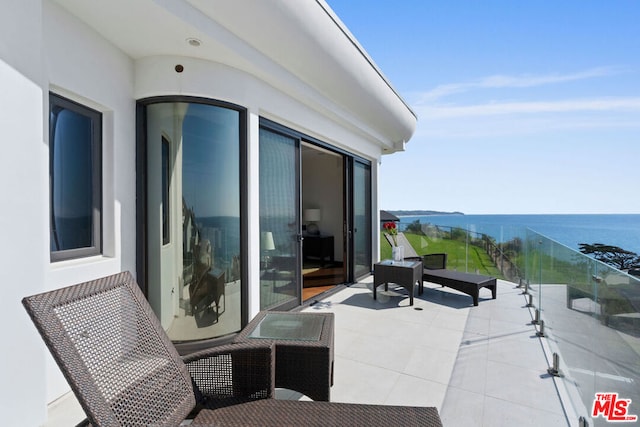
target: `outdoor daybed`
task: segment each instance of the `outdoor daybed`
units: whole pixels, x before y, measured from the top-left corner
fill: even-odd
[[[477,274],[465,273],[446,269],[447,253],[438,253],[436,254],[428,254],[423,256],[423,281],[439,284],[459,291],[469,295],[473,298],[473,302],[474,306],[478,306],[479,294],[480,289],[484,287],[492,291],[492,298],[496,300],[496,290],[497,292],[496,278]],[[424,286],[421,281],[419,288],[419,294],[423,294]]]

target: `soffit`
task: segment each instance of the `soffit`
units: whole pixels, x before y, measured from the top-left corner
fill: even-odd
[[[158,55],[173,55],[193,57],[225,64],[249,73],[322,112],[342,119],[377,140],[386,152],[397,151],[412,136],[417,118],[394,90],[373,62],[323,0],[112,0],[106,1],[84,0],[55,0],[60,4],[131,57],[135,59]],[[196,48],[185,42],[189,38],[198,38],[203,44]],[[327,102],[319,102],[318,98],[324,98]]]

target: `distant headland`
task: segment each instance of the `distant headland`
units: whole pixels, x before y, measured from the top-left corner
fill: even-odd
[[[440,215],[464,215],[464,213],[456,211],[454,212],[447,212],[428,210],[390,210],[386,211],[394,215],[399,216],[417,216]]]

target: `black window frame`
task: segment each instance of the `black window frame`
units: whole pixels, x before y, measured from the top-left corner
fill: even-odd
[[[167,245],[171,243],[171,228],[170,224],[171,216],[169,207],[170,203],[171,168],[171,147],[168,139],[163,136],[162,141],[161,154],[162,152],[162,234],[162,244]]]
[[[79,248],[55,250],[50,247],[50,260],[54,262],[93,256],[102,254],[103,229],[102,220],[103,205],[102,200],[102,132],[103,120],[102,113],[79,103],[54,93],[49,92],[49,202],[50,234],[52,239],[55,232],[53,223],[55,216],[53,198],[54,169],[55,129],[56,124],[52,117],[54,111],[64,109],[89,118],[91,125],[91,131],[90,142],[91,146],[92,206],[92,228],[91,245]]]
[[[157,103],[190,103],[207,105],[230,109],[239,112],[239,127],[240,197],[240,217],[241,291],[240,315],[242,328],[249,323],[249,262],[248,247],[249,209],[248,190],[250,173],[248,167],[248,137],[249,115],[247,108],[240,105],[212,98],[178,95],[164,95],[140,99],[136,100],[136,223],[137,227],[136,250],[136,273],[139,285],[145,295],[149,298],[148,261],[149,251],[147,245],[149,232],[147,220],[148,211],[147,203],[148,167],[147,160],[147,148],[148,140],[146,131],[147,113],[147,106]],[[180,354],[187,354],[214,346],[231,343],[236,333],[223,336],[193,341],[173,342]],[[173,165],[170,170],[173,174]]]

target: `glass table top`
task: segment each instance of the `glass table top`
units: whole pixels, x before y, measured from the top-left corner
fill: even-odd
[[[324,317],[307,313],[306,314],[298,313],[267,313],[265,316],[248,336],[248,338],[259,339],[293,340],[310,341],[319,341],[320,339],[324,322]]]
[[[395,261],[390,259],[386,259],[379,262],[379,265],[392,266],[408,267],[412,267],[421,261],[407,260],[399,261]]]

